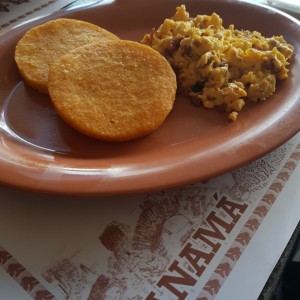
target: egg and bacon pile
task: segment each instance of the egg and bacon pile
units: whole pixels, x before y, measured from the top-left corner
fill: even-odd
[[[232,25],[224,29],[222,20],[215,12],[211,15],[198,15],[191,19],[185,5],[177,7],[175,15],[171,18],[164,21],[158,29],[154,29],[143,37],[141,42],[150,46],[166,57],[176,73],[178,86],[181,91],[192,97],[194,103],[202,103],[204,107],[209,108],[219,107],[226,110],[229,119],[235,120],[247,101],[257,102],[266,100],[274,93],[277,81],[288,77],[288,61],[293,53],[293,46],[287,43],[282,36],[264,37],[258,31],[238,30]]]

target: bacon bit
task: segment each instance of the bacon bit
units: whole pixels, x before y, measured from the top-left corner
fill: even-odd
[[[192,49],[190,45],[184,45],[183,48],[182,53],[183,51],[183,55],[190,57],[192,52]]]
[[[173,53],[179,49],[181,41],[182,41],[183,37],[179,37],[181,38],[172,39],[170,42],[170,43],[169,47],[166,48],[164,52],[166,56],[171,57],[173,56]]]

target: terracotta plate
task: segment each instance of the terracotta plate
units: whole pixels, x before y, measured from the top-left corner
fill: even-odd
[[[124,0],[77,11],[61,12],[12,30],[0,37],[0,107],[1,111],[0,128],[0,182],[6,185],[43,192],[79,195],[107,195],[158,190],[206,179],[224,173],[256,159],[282,144],[300,130],[300,22],[273,9],[239,1],[213,0],[164,0],[150,0],[144,1]],[[226,27],[232,23],[239,29],[257,30],[267,36],[284,34],[285,39],[295,47],[295,56],[291,62],[289,78],[279,83],[275,94],[266,102],[248,107],[242,112],[236,122],[229,122],[224,113],[193,106],[187,98],[178,95],[174,109],[161,128],[151,135],[135,141],[123,143],[106,143],[91,139],[81,135],[70,128],[57,116],[47,96],[43,96],[23,83],[14,61],[14,49],[17,42],[27,29],[51,19],[65,15],[97,24],[124,38],[139,41],[143,35],[159,25],[167,17],[171,17],[175,12],[175,7],[185,2],[190,15],[218,13],[223,19]]]

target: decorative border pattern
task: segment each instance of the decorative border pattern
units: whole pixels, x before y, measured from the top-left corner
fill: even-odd
[[[0,12],[8,12],[10,11],[9,6],[11,4],[15,5],[19,5],[30,1],[31,0],[0,0]]]
[[[33,299],[38,300],[56,300],[55,296],[49,291],[31,274],[27,271],[25,267],[18,262],[9,252],[0,245],[0,265],[6,273],[12,277]]]
[[[57,2],[59,0],[51,0],[46,3],[42,4],[42,5],[31,10],[18,16],[18,17],[12,19],[8,22],[1,25],[0,26],[0,30],[2,30],[14,24],[15,23],[19,22],[26,17],[27,17],[53,4]]]
[[[265,194],[259,202],[254,210],[227,252],[209,279],[204,286],[204,287],[200,294],[198,295],[197,300],[210,300],[214,298],[218,292],[226,278],[228,277],[231,271],[260,225],[262,221],[269,211],[288,180],[299,163],[300,161],[300,144],[297,146]]]

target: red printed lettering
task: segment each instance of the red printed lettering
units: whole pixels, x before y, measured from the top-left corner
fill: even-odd
[[[219,202],[217,203],[216,207],[219,208],[223,209],[232,219],[232,223],[234,223],[235,224],[239,219],[243,213],[244,213],[248,206],[247,204],[240,204],[229,200],[225,197],[223,196]],[[240,214],[235,213],[237,209]],[[231,229],[229,232],[225,231],[228,233],[231,231]]]
[[[181,300],[185,299],[187,295],[188,295],[186,291],[182,292],[175,288],[173,284],[179,285],[192,286],[196,284],[197,280],[182,269],[179,267],[179,263],[176,259],[171,265],[169,268],[170,273],[171,272],[175,272],[180,275],[179,277],[171,275],[165,275],[161,278],[157,284],[158,287],[164,287],[170,291],[173,294],[180,300]]]
[[[215,211],[211,211],[206,218],[207,228],[198,228],[192,236],[194,240],[202,241],[207,246],[211,246],[211,251],[205,252],[194,248],[192,243],[188,242],[179,254],[179,257],[185,260],[188,264],[187,268],[191,273],[193,268],[198,277],[202,276],[207,267],[221,246],[221,243],[216,240],[222,241],[226,239],[226,234],[229,234],[233,229],[236,224],[246,210],[248,206],[247,204],[242,204],[230,201],[225,197],[224,195],[216,205],[216,208],[221,209],[227,214],[227,218],[224,214],[219,214]],[[180,267],[179,263],[176,259],[169,268],[169,272],[174,272],[175,274],[162,276],[156,286],[160,288],[163,287],[175,296],[180,300],[185,299],[188,295],[187,291],[181,290],[186,286],[193,286],[198,282],[195,278]],[[155,292],[151,291],[146,298],[146,300],[158,300]],[[215,193],[214,197],[217,201],[219,197]],[[181,285],[180,289],[176,288],[177,285]]]
[[[220,230],[217,225],[225,229],[226,233],[231,227],[232,230],[232,226],[231,223],[228,223],[218,217],[214,211],[212,211],[208,216],[206,219],[207,223],[209,224],[212,229],[199,228],[194,234],[192,238],[201,240],[212,248],[212,252],[216,253],[219,249],[221,245],[219,242],[215,243],[208,238],[213,238],[221,240],[224,240],[225,238],[224,234]]]
[[[186,258],[194,269],[196,270],[196,274],[199,278],[200,277],[206,268],[203,264],[199,264],[199,261],[203,259],[204,263],[208,264],[214,256],[214,253],[210,252],[211,253],[206,253],[197,249],[193,248],[191,243],[188,243],[184,248],[179,255],[182,258]]]

